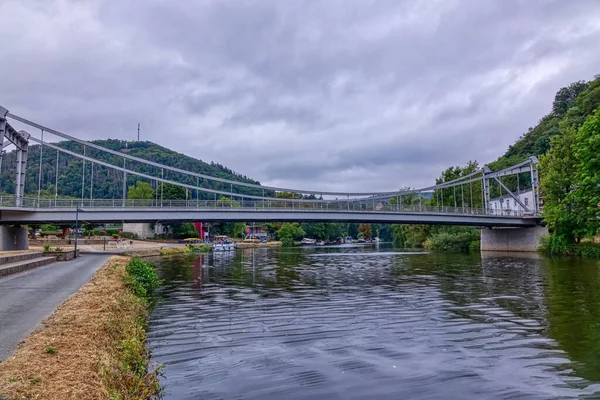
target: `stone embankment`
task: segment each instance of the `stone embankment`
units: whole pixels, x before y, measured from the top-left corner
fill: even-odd
[[[22,252],[15,254],[10,254],[10,252],[3,252],[0,256],[0,277],[9,275],[46,265],[56,261],[56,256],[52,255],[46,255],[41,252]]]

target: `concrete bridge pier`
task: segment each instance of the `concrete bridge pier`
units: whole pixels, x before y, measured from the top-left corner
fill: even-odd
[[[14,227],[0,226],[0,251],[21,250],[29,250],[28,232],[27,228],[18,227]]]
[[[524,252],[537,252],[539,245],[541,236],[548,234],[548,229],[544,227],[538,227],[516,228],[498,228],[494,229],[486,228],[481,230],[481,251],[501,251]]]

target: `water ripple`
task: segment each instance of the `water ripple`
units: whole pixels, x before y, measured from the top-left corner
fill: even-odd
[[[240,251],[229,258],[202,256],[197,259],[180,258],[162,261],[159,270],[165,281],[151,319],[148,341],[155,361],[165,365],[163,382],[168,399],[218,399],[222,398],[267,399],[400,399],[519,399],[600,398],[598,366],[573,360],[566,346],[561,346],[564,335],[548,335],[559,328],[548,321],[560,321],[548,309],[564,312],[563,303],[553,304],[547,294],[547,278],[539,264],[508,258],[483,259],[465,256],[447,256],[376,250],[362,247],[343,249],[261,249]],[[596,349],[600,349],[599,342],[585,342]]]

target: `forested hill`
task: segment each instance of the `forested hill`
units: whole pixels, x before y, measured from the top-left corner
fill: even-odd
[[[174,151],[151,142],[132,142],[110,139],[92,141],[97,145],[147,160],[190,171],[216,177],[257,184],[260,183],[212,161],[210,164]],[[60,197],[70,197],[81,198],[83,161],[67,154],[61,153],[58,160],[58,193]],[[93,197],[103,199],[122,198],[123,173],[95,164],[93,174]],[[53,197],[56,177],[56,163],[57,151],[44,146],[42,164],[42,197]],[[37,196],[40,149],[39,144],[29,147],[28,164],[25,188],[26,195]],[[14,173],[16,162],[16,153],[12,151],[5,156],[0,177],[0,192],[14,195]],[[120,157],[87,147],[86,154],[91,157],[120,167],[124,164]],[[128,169],[159,177],[161,173],[159,168],[127,160],[126,165]],[[172,172],[164,171],[164,178],[196,186],[196,178]],[[230,184],[200,179],[199,183],[200,187],[221,190],[230,192]],[[86,199],[90,197],[91,164],[86,161],[84,190]],[[64,141],[56,144],[63,148],[82,153],[82,145],[72,141]],[[262,193],[261,189],[241,188],[234,187],[232,192],[257,195]],[[127,178],[127,187],[132,186],[138,181],[149,181],[129,174]],[[200,192],[200,199],[212,199],[215,195]],[[149,182],[154,188],[155,182]],[[195,198],[195,193],[191,193],[191,197]]]
[[[542,118],[537,125],[526,132],[510,147],[502,157],[488,165],[494,170],[501,169],[522,161],[531,156],[539,156],[544,154],[549,150],[551,138],[561,134],[561,129],[578,129],[589,115],[600,106],[600,74],[595,79],[589,82],[581,81],[575,82],[566,87],[562,88],[556,93],[551,112]]]

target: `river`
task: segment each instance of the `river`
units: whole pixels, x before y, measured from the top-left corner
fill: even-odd
[[[600,263],[593,261],[548,259],[535,254],[428,254],[398,250],[383,246],[336,246],[328,248],[267,248],[239,250],[230,254],[225,253],[163,259],[156,263],[163,282],[150,320],[148,342],[153,354],[152,361],[164,365],[162,381],[166,399],[553,399],[570,398],[600,399]]]

